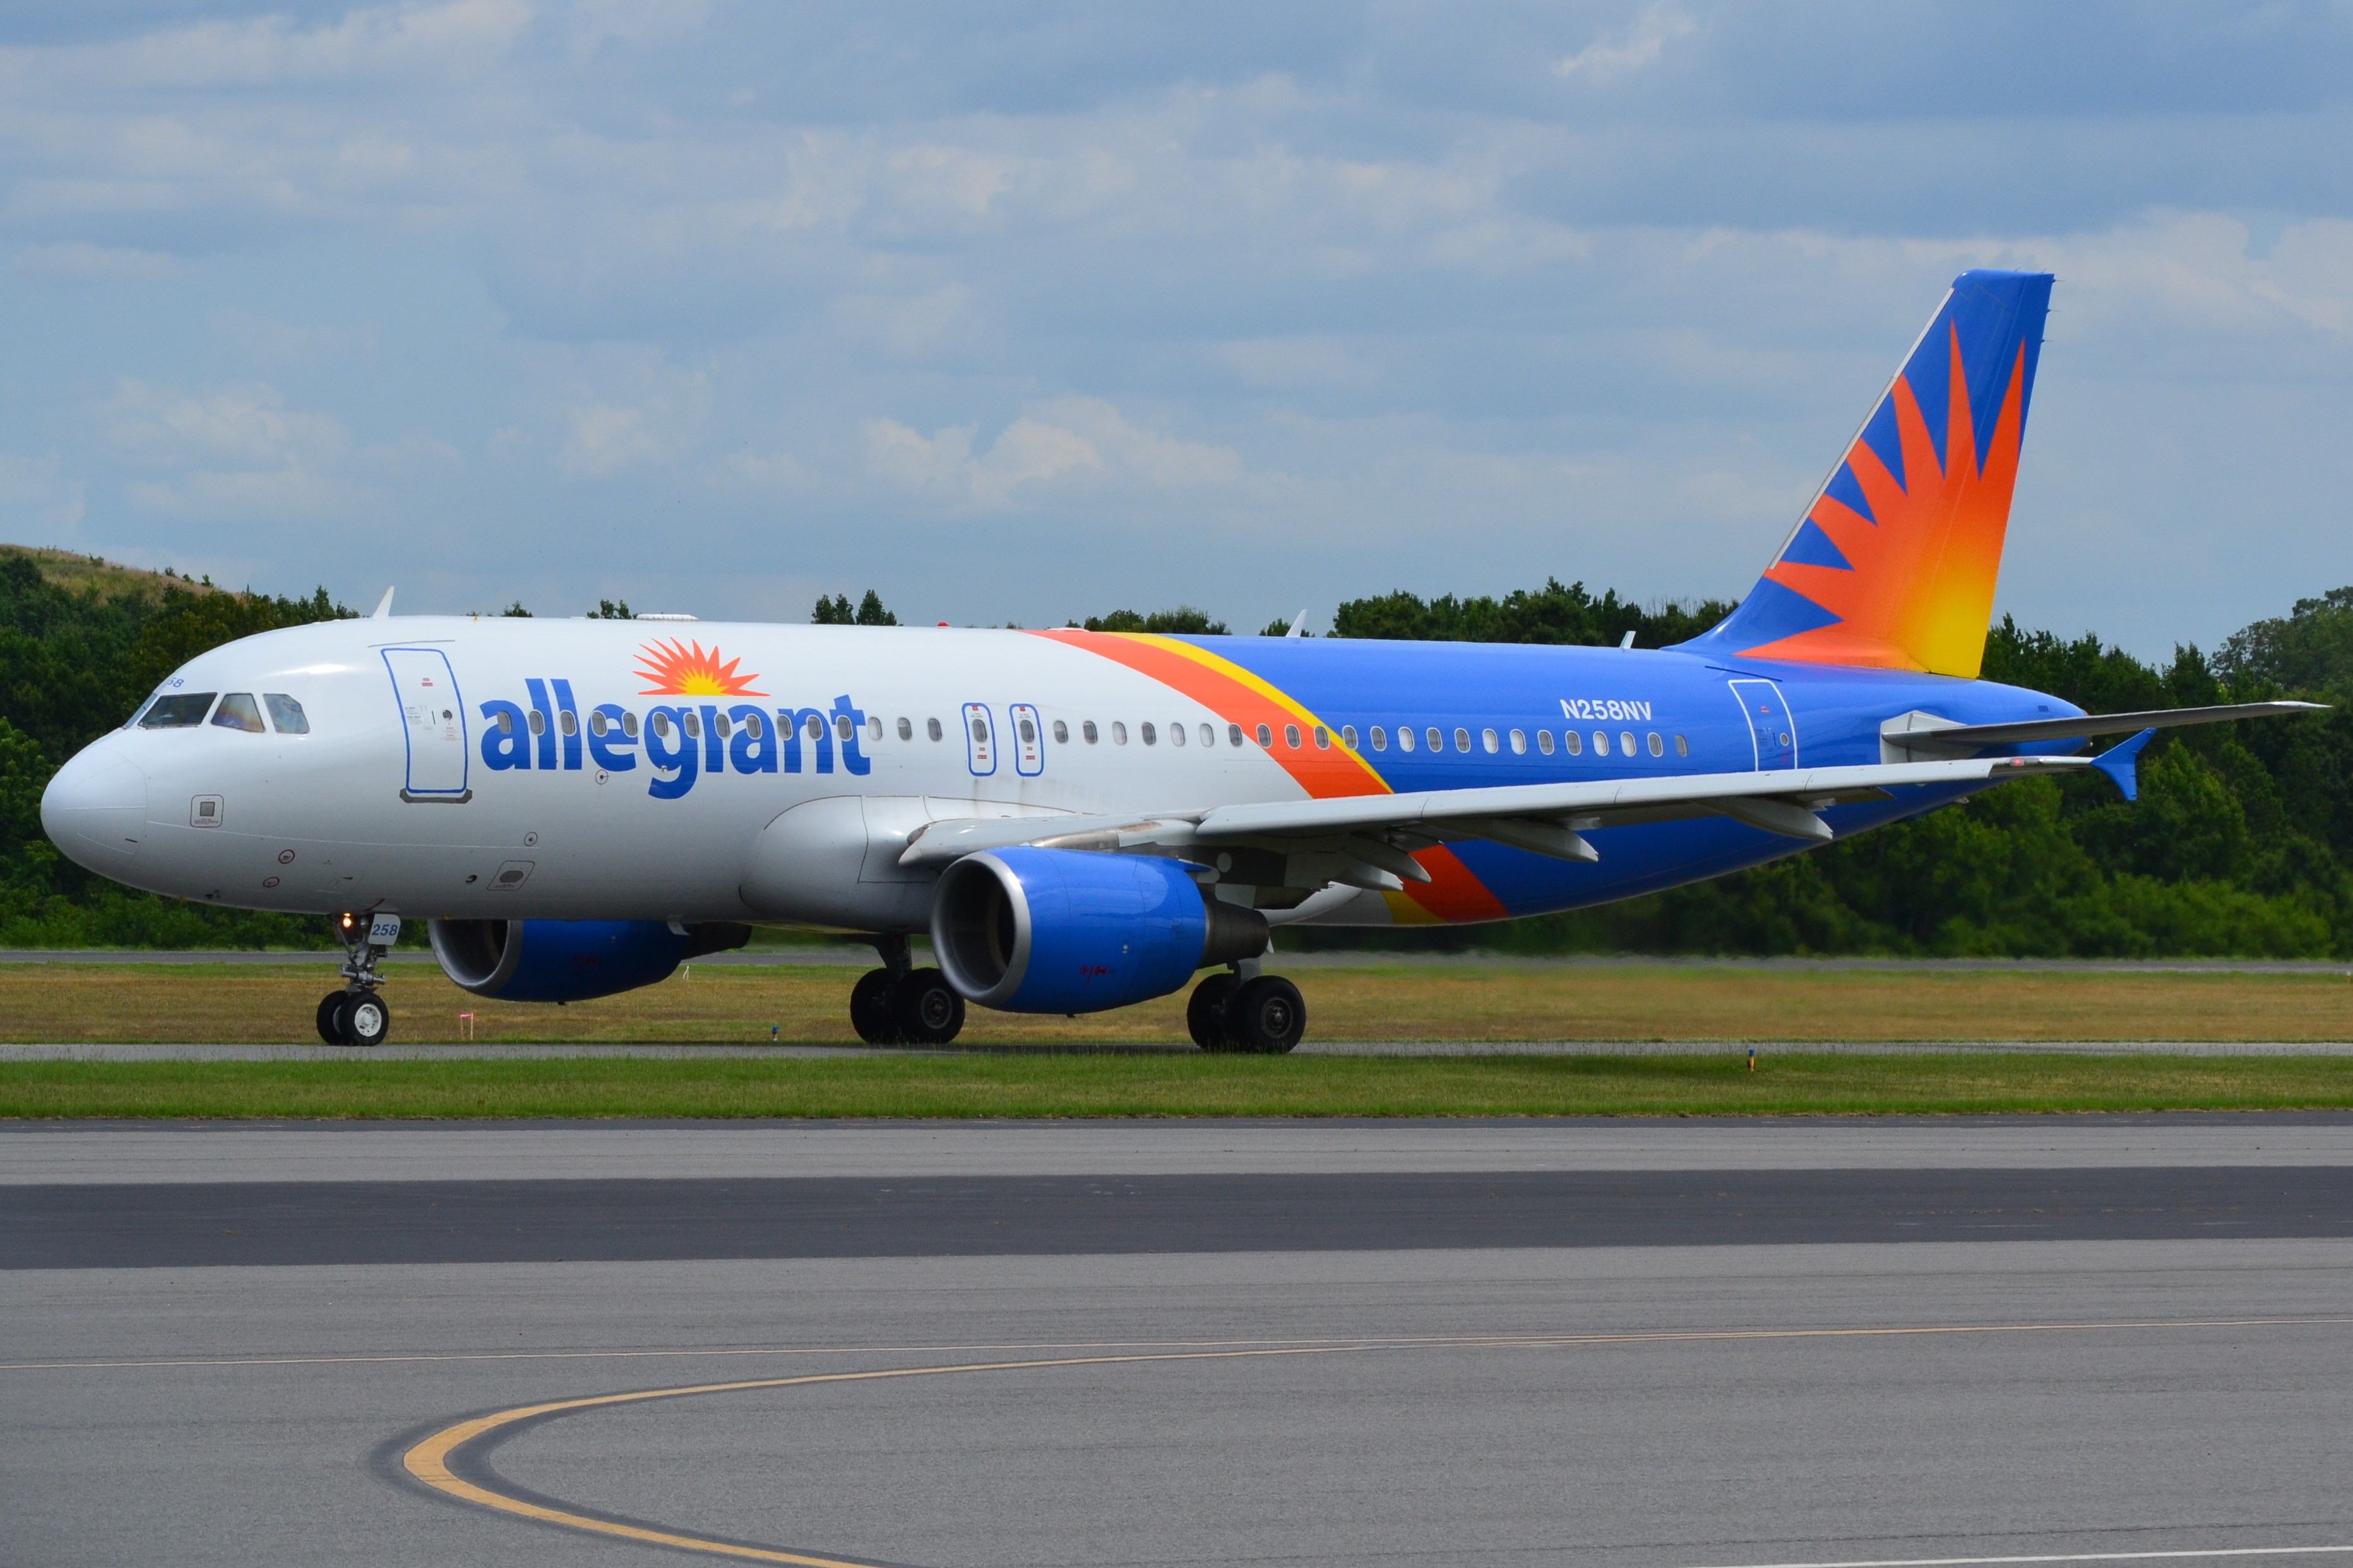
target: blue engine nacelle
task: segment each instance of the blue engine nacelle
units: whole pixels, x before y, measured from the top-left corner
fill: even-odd
[[[681,961],[712,952],[742,947],[749,940],[750,926],[714,922],[681,928],[656,921],[433,920],[427,923],[432,951],[449,978],[466,991],[494,999],[533,1002],[569,1002],[602,996],[657,983],[670,974]]]
[[[1269,926],[1259,912],[1206,897],[1181,864],[1166,858],[1024,847],[972,854],[948,867],[936,889],[932,921],[934,951],[947,979],[968,1001],[1007,1011],[1069,1014],[1113,1008],[1174,992],[1201,967],[1255,956],[1266,951]]]

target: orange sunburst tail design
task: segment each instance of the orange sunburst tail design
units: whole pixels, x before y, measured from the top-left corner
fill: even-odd
[[[1750,594],[1723,623],[1689,646],[1761,658],[1902,669],[1974,678],[1980,668],[2052,279],[2047,274],[1972,271],[1962,275],[1803,519]]]

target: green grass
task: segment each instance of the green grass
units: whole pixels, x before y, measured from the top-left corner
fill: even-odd
[[[603,1117],[1002,1118],[1231,1116],[1403,1116],[1869,1114],[2326,1109],[2353,1108],[2353,1058],[2312,1057],[2055,1056],[2015,1053],[1885,1056],[1795,1054],[1771,1056],[1751,1075],[1739,1054],[1700,1057],[1228,1058],[1096,1054],[828,1058],[581,1058],[188,1062],[32,1061],[0,1064],[0,1116],[21,1118],[599,1118]]]

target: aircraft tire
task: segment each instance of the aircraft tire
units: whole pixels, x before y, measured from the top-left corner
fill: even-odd
[[[965,1019],[965,1000],[951,986],[939,968],[923,968],[911,971],[892,999],[901,1037],[907,1043],[921,1045],[943,1045],[952,1042],[959,1034]]]
[[[1188,1031],[1196,1046],[1207,1052],[1220,1053],[1236,1049],[1228,1016],[1229,1003],[1239,984],[1233,973],[1221,972],[1207,977],[1195,989],[1186,1009]]]
[[[902,1024],[893,1002],[892,971],[880,967],[862,975],[853,988],[849,1005],[852,1025],[860,1040],[871,1045],[891,1045],[902,1043]]]
[[[340,1015],[345,1043],[359,1047],[374,1047],[382,1044],[389,1033],[389,1010],[382,998],[374,992],[364,991],[350,995]]]
[[[347,1045],[341,1012],[348,1003],[347,993],[338,990],[327,994],[319,1004],[316,1016],[317,1031],[322,1043],[332,1046]]]
[[[1293,1050],[1303,1034],[1305,1016],[1304,1002],[1296,985],[1282,976],[1263,975],[1241,984],[1224,1010],[1235,1047],[1248,1054],[1283,1054]]]

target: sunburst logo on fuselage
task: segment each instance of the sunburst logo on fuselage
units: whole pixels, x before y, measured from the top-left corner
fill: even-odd
[[[649,683],[641,689],[645,695],[711,696],[763,696],[752,684],[760,678],[756,672],[738,674],[741,658],[722,660],[722,653],[716,645],[707,651],[697,642],[670,639],[646,644],[640,649],[638,677]]]

